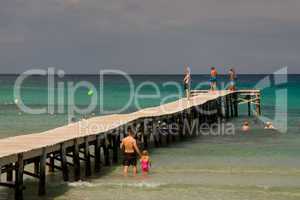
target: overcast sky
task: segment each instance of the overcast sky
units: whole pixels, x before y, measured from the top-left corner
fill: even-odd
[[[0,0],[0,73],[19,73],[31,68],[45,68],[53,66],[64,70],[68,73],[96,73],[101,69],[120,69],[130,73],[166,73],[182,73],[184,63],[191,64],[192,73],[208,73],[208,64],[215,64],[222,73],[227,71],[223,65],[228,64],[233,64],[239,73],[270,73],[284,65],[289,66],[289,73],[300,73],[300,0]]]

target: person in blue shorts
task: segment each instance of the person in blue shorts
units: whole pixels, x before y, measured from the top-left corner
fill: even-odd
[[[228,89],[231,91],[235,91],[236,89],[236,77],[237,79],[235,71],[232,67],[229,71],[229,79],[230,81]]]

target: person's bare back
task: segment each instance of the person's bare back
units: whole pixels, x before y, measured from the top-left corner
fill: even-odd
[[[122,143],[124,150],[125,153],[133,153],[137,150],[135,150],[137,145],[136,146],[136,141],[133,137],[129,136],[125,138],[122,141]]]

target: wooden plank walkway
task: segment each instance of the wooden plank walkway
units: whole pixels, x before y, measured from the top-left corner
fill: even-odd
[[[160,120],[182,123],[183,117],[192,120],[195,118],[203,118],[203,122],[211,119],[198,112],[196,108],[201,107],[206,110],[215,109],[219,111],[211,120],[215,120],[219,117],[230,118],[238,115],[237,107],[239,99],[239,94],[248,96],[260,94],[259,90],[227,91],[210,92],[197,90],[199,91],[192,91],[192,95],[189,100],[183,98],[176,101],[155,107],[146,108],[129,114],[116,114],[105,116],[95,117],[40,133],[5,138],[0,140],[0,178],[2,173],[7,173],[7,182],[0,182],[0,185],[15,188],[15,199],[23,199],[22,191],[23,183],[23,174],[30,175],[39,179],[39,195],[44,195],[46,191],[45,186],[45,165],[49,165],[50,172],[59,169],[63,171],[63,179],[68,182],[68,166],[74,167],[74,180],[80,180],[80,161],[83,160],[86,164],[86,174],[88,177],[91,173],[90,159],[92,156],[95,160],[95,171],[100,171],[100,161],[101,147],[104,154],[105,164],[109,165],[109,149],[113,149],[113,159],[116,163],[118,159],[119,142],[121,138],[121,134],[125,134],[124,126],[130,124],[136,126],[143,123],[148,119],[153,121],[150,123],[156,123]],[[149,135],[152,135],[151,130],[142,130],[145,132],[142,140],[144,149],[148,147]],[[30,163],[35,163],[35,172],[30,172],[24,171],[24,166]],[[94,156],[90,152],[90,145],[95,146]],[[67,157],[72,157],[73,163],[68,162]],[[61,166],[56,166],[55,161],[61,162]],[[14,182],[12,176],[13,170],[15,173]],[[85,158],[78,157],[81,152]],[[256,102],[260,102],[255,99]]]

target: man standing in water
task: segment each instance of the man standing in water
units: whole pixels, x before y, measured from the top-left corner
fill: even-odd
[[[124,156],[123,163],[124,168],[123,173],[124,171],[124,176],[127,176],[128,174],[128,169],[131,164],[133,167],[133,175],[135,176],[137,173],[137,153],[140,157],[141,155],[141,154],[136,141],[134,137],[134,134],[131,128],[129,126],[127,130],[128,136],[123,139],[121,144],[121,148],[123,152]]]
[[[217,69],[216,71],[215,67],[211,67],[210,78],[210,89],[211,91],[215,91],[217,88]]]
[[[191,80],[190,69],[188,65],[187,64],[183,65],[185,66],[185,74],[183,82],[184,86],[185,94],[187,99],[189,100],[190,96],[190,84]]]

